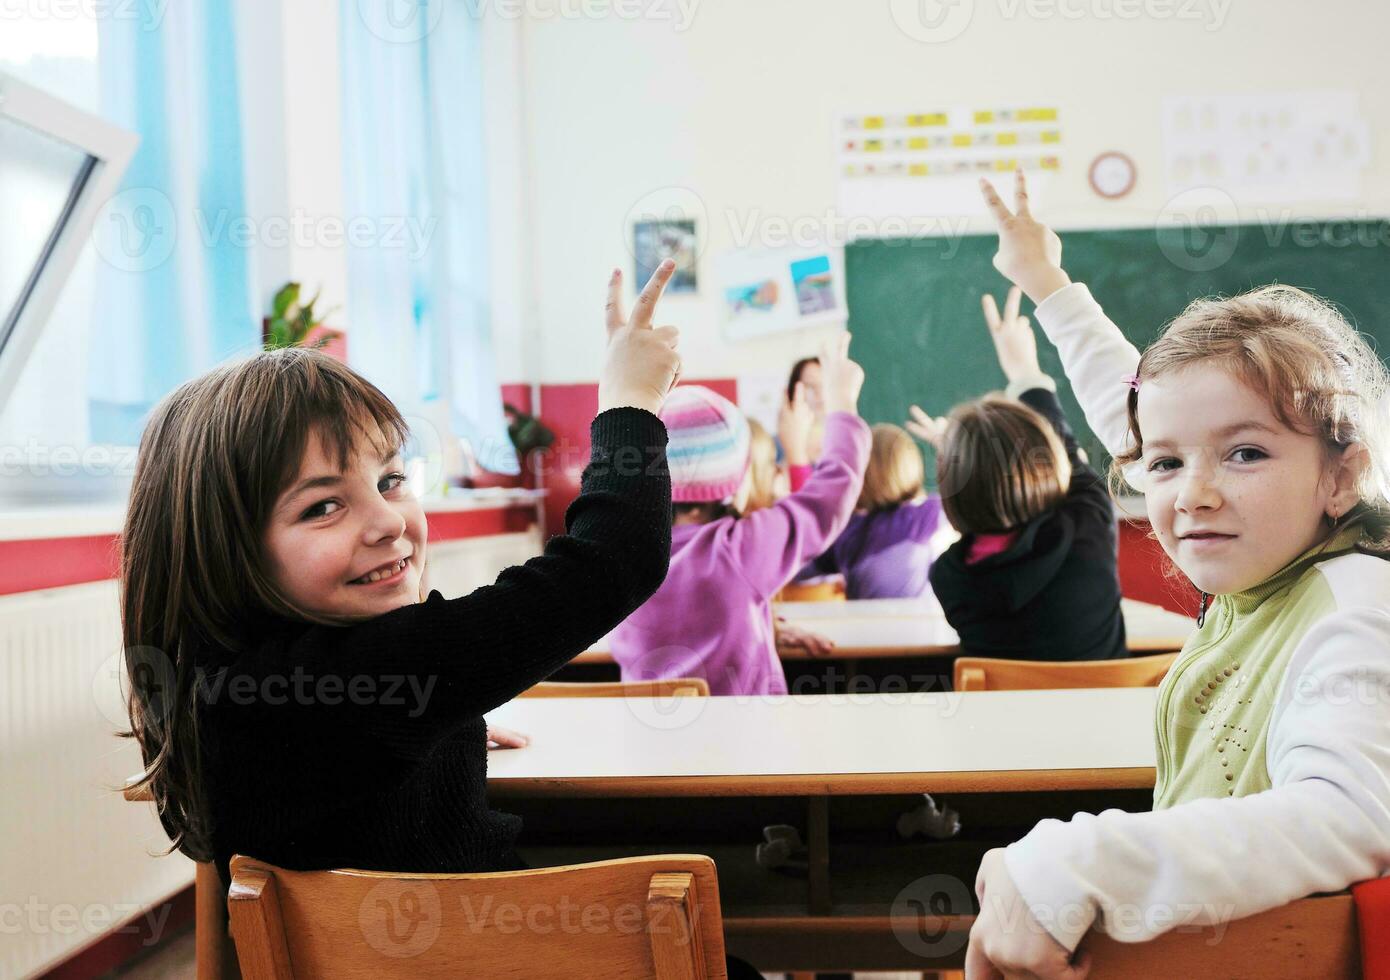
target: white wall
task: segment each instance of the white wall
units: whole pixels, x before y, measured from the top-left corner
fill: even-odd
[[[665,301],[662,319],[680,325],[687,376],[727,376],[759,367],[780,372],[815,346],[815,335],[792,335],[734,345],[721,339],[711,260],[752,220],[818,218],[835,204],[836,175],[832,122],[841,111],[925,109],[955,105],[1056,105],[1062,109],[1064,169],[1037,205],[1043,217],[1059,226],[1152,225],[1167,199],[1161,170],[1160,101],[1165,95],[1356,88],[1375,139],[1390,126],[1390,93],[1384,83],[1383,40],[1390,26],[1390,6],[1354,0],[1117,0],[1142,15],[1133,21],[1109,17],[1114,0],[961,0],[973,16],[963,34],[947,43],[921,43],[900,30],[892,15],[919,8],[918,0],[702,0],[684,33],[667,20],[528,18],[524,31],[524,94],[533,249],[527,275],[535,283],[539,349],[531,359],[539,381],[562,382],[596,378],[603,344],[597,316],[607,272],[618,263],[632,276],[625,213],[657,188],[685,187],[697,194],[709,217],[700,274],[711,289]],[[1127,198],[1108,204],[1090,191],[1085,170],[1097,152],[1120,149],[1137,160],[1139,183]],[[1376,214],[1390,209],[1390,161],[1376,153],[1361,204]],[[1311,189],[1294,211],[1309,214],[1341,210]]]

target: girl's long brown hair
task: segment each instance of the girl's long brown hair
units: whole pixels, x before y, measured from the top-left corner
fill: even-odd
[[[121,542],[120,595],[131,729],[143,752],[144,777],[173,846],[196,860],[211,860],[210,828],[199,748],[197,699],[199,653],[242,650],[254,625],[271,615],[314,620],[285,600],[273,584],[262,553],[263,530],[278,497],[297,473],[312,433],[344,470],[363,440],[377,452],[402,446],[408,427],[389,398],[348,367],[318,352],[291,348],[257,354],[182,385],[157,407],[143,434]]]

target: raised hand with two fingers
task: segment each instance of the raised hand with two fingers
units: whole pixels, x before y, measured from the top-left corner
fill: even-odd
[[[1056,233],[1031,215],[1025,175],[1021,170],[1016,172],[1014,209],[1010,210],[987,178],[981,178],[980,184],[986,205],[994,218],[999,234],[999,245],[993,263],[998,271],[1021,288],[1035,304],[1040,303],[1053,293],[1072,282],[1061,267],[1061,242]]]
[[[986,322],[1002,370],[1009,381],[1040,374],[1036,338],[1028,317],[1019,313],[1021,290],[1017,285],[1009,290],[1002,316],[993,296],[986,293],[981,299]]]
[[[608,346],[599,382],[599,412],[619,407],[637,407],[658,414],[669,392],[679,381],[681,361],[677,349],[679,330],[673,326],[652,327],[656,303],[675,270],[675,261],[668,259],[660,264],[638,297],[630,317],[625,316],[622,309],[622,273],[615,268],[610,278],[606,311]]]

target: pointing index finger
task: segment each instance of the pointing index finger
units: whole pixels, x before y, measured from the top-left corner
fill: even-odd
[[[1007,294],[1003,317],[1004,323],[1012,325],[1018,317],[1021,298],[1021,289],[1017,286],[1012,286]]]
[[[650,328],[656,303],[673,275],[675,268],[674,260],[667,258],[658,266],[638,297],[632,315],[631,324],[638,329]]]
[[[1001,321],[999,311],[995,299],[992,294],[987,293],[982,296],[982,308],[986,322],[991,332],[996,332],[1000,329]]]
[[[995,218],[997,222],[1002,223],[1012,218],[1013,215],[998,194],[992,183],[986,178],[982,177],[979,183],[987,206]]]
[[[610,276],[606,306],[606,325],[609,333],[625,325],[625,317],[623,313],[621,296],[622,288],[622,280],[621,271],[615,268]]]
[[[1016,170],[1015,191],[1015,205],[1016,213],[1021,216],[1031,217],[1025,172],[1020,168]]]

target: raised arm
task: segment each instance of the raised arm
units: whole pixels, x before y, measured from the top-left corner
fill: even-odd
[[[826,551],[848,523],[860,493],[871,441],[868,427],[857,414],[858,395],[863,382],[863,370],[848,357],[849,337],[846,333],[828,343],[820,355],[827,410],[823,450],[804,486],[773,506],[739,519],[730,532],[728,545],[735,550],[735,562],[751,586],[762,596],[771,596],[811,560]]]
[[[652,328],[654,304],[675,267],[669,261],[659,268],[638,299],[630,319],[620,310],[621,277],[616,270],[610,283],[607,356],[599,387],[600,411],[591,428],[592,456],[581,480],[581,493],[566,512],[566,534],[551,539],[541,556],[502,572],[495,583],[450,601],[433,592],[426,601],[350,627],[310,629],[296,644],[309,657],[321,649],[340,673],[372,676],[392,674],[414,677],[417,689],[429,692],[416,712],[400,711],[394,731],[402,743],[423,743],[511,699],[580,653],[644,602],[664,580],[670,556],[671,492],[665,452],[666,430],[656,414],[679,374],[675,327]]]
[[[1037,304],[1036,316],[1046,335],[1058,349],[1064,370],[1073,387],[1089,425],[1112,455],[1117,455],[1129,445],[1127,401],[1130,388],[1127,382],[1138,368],[1139,352],[1106,316],[1083,284],[1073,284],[1061,265],[1061,241],[1054,232],[1031,215],[1024,175],[1020,171],[1016,178],[1015,205],[1011,211],[988,181],[981,179],[982,192],[999,229],[1000,243],[994,259],[995,267]]]

